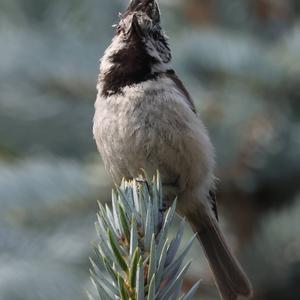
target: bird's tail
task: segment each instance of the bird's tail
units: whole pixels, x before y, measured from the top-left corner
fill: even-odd
[[[236,300],[240,296],[250,297],[252,294],[252,287],[246,275],[226,243],[223,235],[220,230],[216,220],[207,214],[205,214],[196,218],[194,217],[189,219],[193,228],[198,235],[198,238],[204,250],[210,266],[213,272],[216,283],[223,300]]]

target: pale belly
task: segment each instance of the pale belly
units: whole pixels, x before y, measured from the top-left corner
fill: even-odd
[[[174,101],[165,97],[153,97],[153,93],[139,97],[134,97],[127,99],[122,96],[113,96],[107,99],[98,99],[96,103],[96,111],[94,121],[94,136],[103,160],[106,167],[117,183],[123,178],[133,178],[139,176],[144,169],[150,177],[159,170],[165,184],[177,185],[179,189],[184,189],[187,184],[197,184],[212,180],[213,174],[213,150],[203,124],[193,112],[179,101]]]

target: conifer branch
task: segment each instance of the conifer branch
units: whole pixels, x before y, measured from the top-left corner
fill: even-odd
[[[115,299],[128,300],[151,300],[158,299],[163,300],[192,299],[200,283],[198,281],[187,294],[183,295],[181,289],[184,276],[192,262],[182,265],[192,245],[195,235],[178,254],[186,221],[182,220],[175,237],[170,239],[168,233],[174,219],[176,208],[176,200],[168,210],[163,210],[162,187],[159,174],[151,180],[137,179],[129,182],[125,180],[112,194],[112,209],[99,203],[98,220],[96,224],[98,239],[95,249],[97,256],[96,262],[92,261],[91,279],[98,292],[96,300],[111,300]]]

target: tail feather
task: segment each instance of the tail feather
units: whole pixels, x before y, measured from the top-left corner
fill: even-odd
[[[200,218],[190,220],[194,229],[198,234],[198,239],[203,247],[211,268],[214,274],[215,280],[221,295],[224,300],[236,300],[240,296],[250,297],[252,293],[252,287],[246,275],[238,262],[229,249],[221,232],[215,219],[207,215]]]

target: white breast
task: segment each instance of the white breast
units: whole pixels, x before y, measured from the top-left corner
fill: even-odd
[[[101,85],[98,86],[99,93],[95,106],[94,128],[93,129],[96,142],[105,164],[114,177],[118,181],[124,177],[135,177],[140,173],[141,167],[149,173],[154,173],[158,168],[167,181],[178,179],[181,185],[203,183],[204,186],[211,186],[213,179],[213,170],[214,166],[213,149],[205,128],[199,117],[191,110],[183,95],[176,87],[173,81],[166,77],[123,88],[122,94],[112,95],[106,98],[100,96],[101,92]]]

